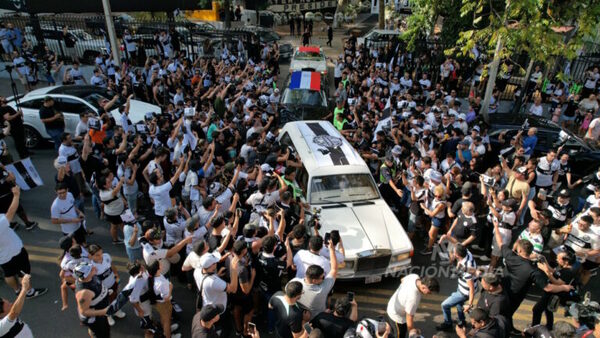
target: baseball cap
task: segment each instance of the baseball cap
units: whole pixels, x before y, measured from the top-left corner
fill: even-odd
[[[468,140],[464,139],[461,141],[460,140],[460,144],[463,145],[468,145],[466,146],[470,145],[470,142]]]
[[[89,262],[81,262],[74,268],[73,273],[78,279],[83,279],[87,278],[90,274],[93,268],[92,264]]]
[[[400,145],[395,145],[392,150],[392,154],[396,155],[400,155],[402,151],[402,149]]]
[[[525,174],[527,172],[527,168],[524,166],[522,166],[516,169],[517,174],[518,173],[521,174]]]
[[[59,247],[64,251],[66,251],[70,249],[72,245],[72,236],[70,235],[65,235],[59,239]]]
[[[273,171],[274,169],[267,163],[265,163],[261,165],[261,169],[263,172],[264,173],[269,173]]]
[[[218,315],[219,315],[224,312],[224,306],[220,304],[210,304],[203,307],[200,312],[200,317],[202,321],[207,322],[213,319]]]
[[[423,130],[427,130],[431,131],[432,130],[432,126],[428,124],[424,126],[423,129]]]
[[[200,264],[202,268],[206,269],[215,264],[219,262],[220,258],[219,254],[212,252],[214,253],[208,253],[203,255],[200,259]]]
[[[472,130],[477,132],[478,134],[480,131],[480,127],[476,125],[476,126],[473,127]]]
[[[463,113],[459,114],[458,115],[458,119],[461,120],[466,120],[466,115]]]

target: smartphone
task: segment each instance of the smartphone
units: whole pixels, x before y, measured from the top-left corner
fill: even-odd
[[[354,294],[355,296],[354,292],[347,292],[347,297],[349,302],[352,302],[354,299]]]
[[[325,234],[324,241],[325,244],[328,245],[331,235],[329,232]]]
[[[379,336],[385,335],[384,334],[386,330],[386,323],[382,321],[380,321],[378,322],[377,331]]]
[[[306,334],[310,334],[312,332],[312,328],[308,322],[304,324],[304,330],[308,333]]]
[[[254,323],[250,322],[248,322],[248,328],[250,332],[256,332],[256,325]]]

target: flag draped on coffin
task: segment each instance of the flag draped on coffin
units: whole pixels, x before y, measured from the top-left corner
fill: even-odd
[[[320,90],[320,83],[321,79],[320,78],[321,74],[318,72],[292,72],[289,88],[292,89],[301,89],[316,90],[316,91]]]

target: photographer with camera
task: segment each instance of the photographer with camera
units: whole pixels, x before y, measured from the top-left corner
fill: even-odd
[[[600,235],[591,229],[591,226],[594,221],[591,215],[585,215],[578,218],[575,225],[571,223],[557,230],[556,233],[563,236],[564,241],[562,250],[571,250],[581,261],[581,284],[585,285],[589,282],[591,275],[591,271],[598,269],[600,265]]]

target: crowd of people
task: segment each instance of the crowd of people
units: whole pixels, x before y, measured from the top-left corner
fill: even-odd
[[[85,79],[77,62],[63,72],[66,83],[91,84],[109,89],[115,96],[98,99],[99,115],[84,111],[74,134],[66,133],[64,115],[56,109],[52,96],[46,97],[38,115],[55,144],[56,195],[49,209],[49,219],[62,231],[60,273],[62,310],[67,309],[74,292],[79,319],[93,337],[110,337],[110,327],[126,315],[121,308],[130,302],[145,336],[180,337],[178,318],[183,310],[173,297],[173,284],[182,283],[196,299],[192,337],[259,336],[271,331],[281,338],[318,337],[420,337],[415,317],[422,296],[441,289],[437,278],[407,274],[387,305],[385,322],[358,318],[358,305],[352,293],[334,300],[329,296],[345,258],[343,228],[340,236],[319,234],[318,227],[307,227],[311,210],[305,199],[306,188],[295,180],[302,161],[291,147],[279,144],[279,56],[276,44],[261,46],[255,53],[242,53],[243,43],[234,54],[224,47],[221,57],[192,59],[175,48],[162,49],[158,57],[149,57],[141,67],[126,56],[118,68],[109,55],[98,57],[92,78]],[[455,267],[456,289],[440,305],[443,315],[436,337],[444,337],[451,330],[460,337],[505,338],[515,331],[513,316],[534,285],[542,294],[532,311],[530,334],[554,334],[561,337],[600,336],[600,307],[592,301],[582,306],[583,292],[600,264],[600,170],[582,178],[572,177],[568,154],[561,147],[539,154],[536,128],[523,128],[513,139],[499,134],[500,156],[492,149],[487,125],[480,120],[481,97],[459,98],[456,89],[461,76],[480,87],[479,64],[462,65],[474,71],[461,73],[459,61],[448,58],[439,63],[439,78],[431,78],[430,55],[416,56],[393,43],[383,48],[365,48],[353,37],[345,40],[343,53],[334,61],[335,107],[328,118],[358,151],[369,166],[385,201],[392,207],[421,256],[437,252],[442,260],[430,263]],[[17,317],[25,298],[37,297],[48,290],[31,288],[27,252],[13,229],[15,214],[21,217],[29,230],[35,227],[19,204],[20,190],[14,186],[14,176],[5,170],[1,185],[0,261],[6,280],[18,296],[14,304],[2,301],[0,331],[30,337]],[[598,68],[588,72],[582,93],[570,93],[563,82],[551,90],[535,69],[526,97],[534,102],[527,114],[552,116],[563,104],[566,110],[557,112],[565,128],[580,129],[589,120],[584,137],[597,143],[600,129],[597,113]],[[111,256],[89,237],[94,231],[85,220],[96,216],[108,225],[113,246],[122,247],[128,258],[128,280],[121,282]],[[152,102],[161,108],[134,125],[128,118],[131,99]],[[19,146],[22,111],[11,109],[2,98],[2,117]],[[574,326],[552,322],[558,304],[570,307]],[[47,48],[43,59],[50,75],[61,67]],[[498,87],[488,109],[493,112],[499,108]],[[117,107],[121,115],[117,122],[109,112]],[[452,321],[452,307],[458,308],[458,322]],[[15,61],[27,56],[15,49]],[[20,158],[28,155],[27,150],[18,146]],[[538,108],[545,99],[552,109]],[[506,73],[497,83],[506,87]],[[135,46],[125,46],[130,57]],[[543,313],[547,323],[539,326]]]

